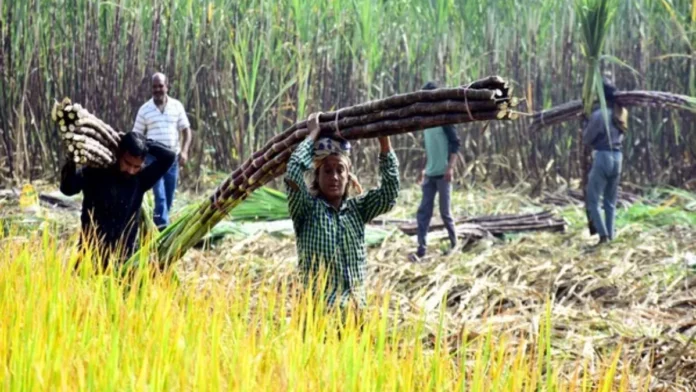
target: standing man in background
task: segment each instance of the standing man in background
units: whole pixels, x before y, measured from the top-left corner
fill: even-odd
[[[426,255],[426,238],[433,212],[435,196],[439,192],[439,201],[440,215],[447,230],[451,246],[450,251],[457,245],[457,239],[450,207],[451,185],[454,165],[460,145],[460,141],[452,125],[425,129],[424,135],[427,164],[420,177],[423,196],[417,213],[418,237],[418,248],[416,254],[410,254],[411,261],[417,261]],[[423,86],[422,90],[432,90],[438,88],[434,82],[429,82]]]
[[[188,160],[188,155],[192,137],[190,126],[184,107],[180,101],[168,96],[168,81],[165,75],[159,72],[152,75],[152,98],[140,107],[136,119],[133,132],[145,134],[148,138],[156,141],[176,152],[177,158],[161,179],[153,187],[155,205],[153,219],[158,228],[162,231],[169,223],[169,214],[172,206],[178,178],[178,165],[184,165]],[[152,163],[152,156],[147,156],[146,165]],[[180,144],[180,132],[183,132],[183,142]]]
[[[622,169],[623,160],[622,147],[624,135],[628,128],[628,114],[625,108],[617,104],[615,98],[616,87],[607,78],[603,82],[603,91],[607,105],[607,123],[600,108],[594,109],[583,131],[583,144],[593,146],[593,159],[586,189],[586,207],[589,213],[590,221],[600,238],[598,246],[612,241],[615,236],[615,219],[618,190]],[[600,198],[603,198],[604,220],[599,206]]]

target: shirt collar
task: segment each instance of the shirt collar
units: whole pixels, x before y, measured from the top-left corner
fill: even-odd
[[[325,200],[323,197],[318,196],[315,198],[325,206],[325,208],[330,209],[336,211],[336,208]],[[342,213],[346,211],[349,207],[347,202],[347,198],[344,198],[339,209],[338,208],[338,212]]]
[[[169,98],[168,94],[165,94],[164,101],[164,105],[166,109],[167,104],[168,105],[170,97]],[[154,102],[154,98],[151,97],[149,101],[148,102],[150,105],[156,108],[157,108],[157,104]]]

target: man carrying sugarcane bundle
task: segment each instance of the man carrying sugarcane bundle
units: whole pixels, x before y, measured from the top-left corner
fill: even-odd
[[[312,113],[308,120],[309,135],[297,148],[289,159],[285,177],[290,213],[296,234],[299,265],[305,286],[310,286],[315,295],[323,291],[329,308],[336,304],[342,308],[353,306],[360,310],[365,304],[364,280],[366,264],[365,225],[374,218],[391,210],[395,204],[400,188],[398,162],[388,137],[380,137],[379,169],[382,185],[363,194],[362,188],[351,171],[350,152],[350,143],[337,132],[329,137],[320,137],[319,113]],[[326,273],[326,283],[321,285],[316,284],[322,273]],[[303,178],[306,172],[310,173],[309,187]]]
[[[447,231],[450,242],[450,249],[447,253],[456,247],[457,241],[454,222],[452,217],[450,204],[451,198],[451,184],[454,165],[460,145],[460,140],[452,126],[444,126],[425,129],[424,135],[426,158],[426,165],[419,178],[422,190],[422,199],[417,214],[417,221],[418,229],[417,233],[418,247],[416,253],[409,255],[410,260],[416,262],[426,255],[426,239],[434,207],[435,196],[439,193],[439,205],[440,215]],[[432,90],[438,88],[434,82],[428,82],[423,86],[422,90]]]
[[[150,139],[154,140],[175,151],[178,157],[160,180],[154,185],[153,190],[155,205],[152,219],[161,231],[169,224],[169,216],[173,202],[177,184],[179,165],[184,165],[188,160],[188,156],[191,139],[190,123],[185,110],[181,102],[168,95],[168,81],[165,75],[159,72],[152,75],[152,98],[140,107],[132,132],[143,133]],[[146,166],[152,162],[152,157],[147,157]],[[180,132],[183,133],[183,139],[180,144]]]
[[[119,142],[116,162],[105,168],[87,167],[79,169],[71,159],[62,167],[60,189],[67,197],[83,192],[81,220],[82,231],[80,239],[80,247],[84,249],[87,244],[101,257],[105,264],[111,255],[120,260],[126,260],[134,251],[143,195],[159,180],[171,166],[176,156],[174,152],[157,142],[146,139],[144,135],[131,132],[123,136]],[[150,165],[143,169],[145,158],[148,153],[155,158]]]
[[[627,113],[626,109],[616,104],[614,97],[616,89],[612,83],[605,79],[603,83],[604,96],[607,104],[607,113],[608,125],[600,107],[593,111],[583,131],[583,144],[592,146],[593,150],[592,166],[589,175],[586,192],[586,202],[591,224],[600,238],[597,246],[606,243],[614,239],[614,223],[619,181],[622,169],[622,153],[621,149],[624,135],[627,129]],[[603,220],[600,212],[599,201],[602,195],[605,219]]]

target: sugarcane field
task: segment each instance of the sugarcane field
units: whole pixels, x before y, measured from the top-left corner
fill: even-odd
[[[696,391],[696,1],[676,0],[350,0],[25,0],[0,3],[0,391]]]

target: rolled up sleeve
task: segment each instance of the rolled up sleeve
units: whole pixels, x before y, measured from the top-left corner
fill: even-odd
[[[390,211],[395,205],[400,189],[400,185],[398,165],[398,160],[393,150],[385,154],[380,154],[379,161],[379,167],[381,179],[381,183],[379,187],[371,190],[357,199],[357,206],[364,222],[367,223],[376,217]]]

